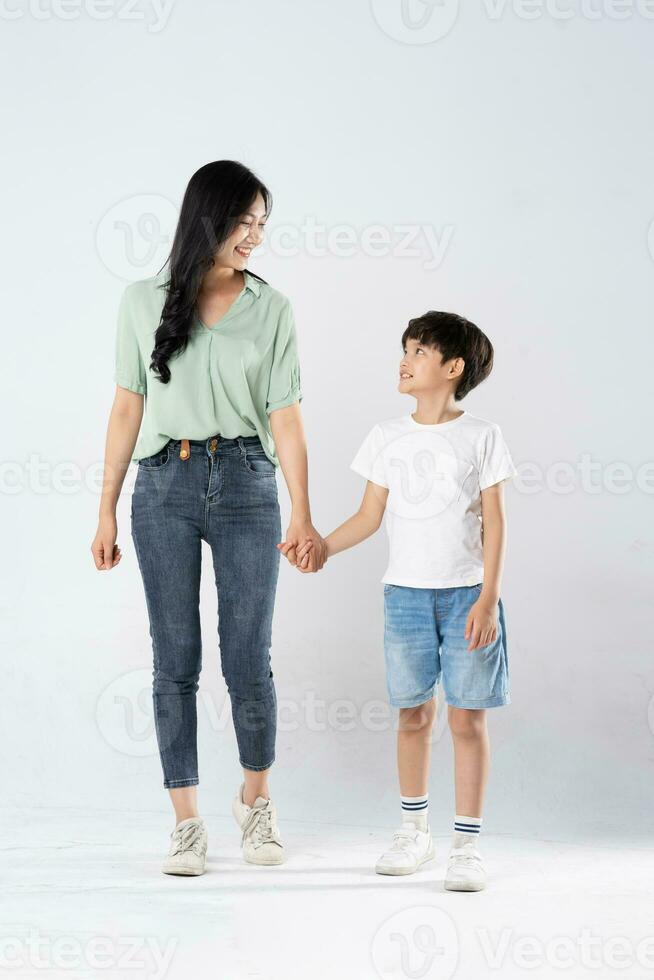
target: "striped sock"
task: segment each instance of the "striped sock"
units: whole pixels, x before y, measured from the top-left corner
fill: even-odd
[[[428,823],[428,794],[416,797],[407,797],[401,796],[401,801],[402,817],[404,822],[412,822],[417,827],[422,830],[426,830]]]
[[[482,818],[478,817],[472,817],[456,814],[454,822],[454,844],[461,844],[475,839],[479,836],[482,822]]]

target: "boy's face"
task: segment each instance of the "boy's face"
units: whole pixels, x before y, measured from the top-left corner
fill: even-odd
[[[456,383],[462,374],[465,366],[463,359],[459,357],[444,362],[440,350],[423,344],[414,339],[407,339],[399,369],[399,392],[416,395],[421,394],[431,394],[449,387],[454,390]]]

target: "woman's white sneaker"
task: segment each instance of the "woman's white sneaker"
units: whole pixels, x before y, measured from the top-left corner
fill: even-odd
[[[207,849],[208,837],[206,827],[202,819],[198,818],[188,818],[178,823],[171,834],[171,841],[169,853],[164,862],[162,868],[163,873],[177,875],[199,875],[204,874]]]
[[[374,869],[378,874],[397,875],[405,875],[413,873],[423,864],[431,860],[434,855],[433,844],[429,828],[424,832],[411,823],[406,822],[394,833],[392,847],[381,856]]]
[[[258,796],[253,806],[249,806],[242,801],[243,786],[242,784],[232,804],[233,815],[242,832],[241,844],[244,859],[249,863],[269,866],[282,864],[284,860],[284,850],[277,824],[276,809],[272,801]]]
[[[444,884],[445,889],[459,891],[476,891],[484,889],[486,885],[486,874],[481,855],[476,846],[476,841],[472,840],[459,846],[453,846],[450,852],[446,876]]]

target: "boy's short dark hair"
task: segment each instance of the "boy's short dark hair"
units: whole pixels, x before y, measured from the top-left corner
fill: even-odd
[[[453,313],[430,311],[421,316],[410,320],[402,336],[402,348],[408,339],[413,339],[426,346],[436,348],[441,354],[444,362],[460,356],[465,362],[465,367],[454,394],[455,400],[461,400],[472,390],[488,377],[492,369],[494,352],[491,342],[475,324],[461,316]]]

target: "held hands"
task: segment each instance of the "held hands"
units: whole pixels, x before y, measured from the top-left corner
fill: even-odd
[[[299,524],[291,523],[286,534],[286,540],[278,544],[277,548],[298,571],[305,574],[320,571],[328,559],[326,542],[309,521]]]

